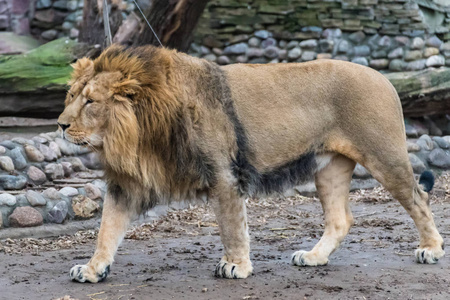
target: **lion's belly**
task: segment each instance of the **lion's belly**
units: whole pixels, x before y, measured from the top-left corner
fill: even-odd
[[[303,81],[301,76],[295,74],[267,74],[253,74],[247,70],[242,73],[246,80],[233,79],[229,80],[234,104],[237,116],[242,124],[248,139],[250,149],[252,153],[251,162],[259,171],[266,171],[295,160],[307,153],[313,151],[320,146],[328,130],[333,124],[333,111],[329,104],[332,100],[329,91],[330,87],[322,87],[317,85],[308,87],[303,87],[298,83]]]

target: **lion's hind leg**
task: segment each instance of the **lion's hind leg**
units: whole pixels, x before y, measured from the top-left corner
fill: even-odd
[[[70,271],[70,278],[75,281],[96,283],[104,280],[108,275],[110,270],[110,266],[113,262],[115,253],[125,234],[133,214],[120,204],[116,203],[114,199],[109,195],[107,194],[104,204],[102,215],[102,220],[98,237],[96,250],[93,256],[86,265],[75,265]]]
[[[350,184],[354,167],[355,167],[355,162],[344,156],[336,154],[328,165],[315,174],[315,181],[317,190],[323,208],[325,219],[325,230],[323,236],[311,251],[305,251],[301,250],[294,253],[292,257],[292,264],[302,266],[311,266],[326,265],[330,254],[334,252],[347,234],[350,228],[353,223],[353,219],[348,200]]]

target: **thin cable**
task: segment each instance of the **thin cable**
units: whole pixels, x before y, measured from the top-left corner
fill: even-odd
[[[162,47],[164,47],[158,37],[156,33],[145,16],[143,12],[137,3],[136,0],[133,0],[133,1],[137,7],[142,16],[145,20],[153,33],[157,40],[161,46]]]

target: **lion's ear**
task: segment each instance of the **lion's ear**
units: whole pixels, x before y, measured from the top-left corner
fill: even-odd
[[[91,78],[93,77],[94,73],[94,64],[92,60],[88,58],[84,57],[75,62],[74,64],[71,64],[72,68],[74,69],[71,76],[71,80],[69,81],[69,85],[72,85],[77,81],[82,78],[85,79],[82,81],[86,82]]]
[[[142,89],[139,82],[138,81],[134,79],[126,78],[112,85],[110,89],[113,98],[118,101],[125,101],[133,98],[142,92]]]

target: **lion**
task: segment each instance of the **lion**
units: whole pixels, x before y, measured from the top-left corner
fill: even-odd
[[[108,186],[95,253],[87,264],[74,266],[69,273],[74,281],[96,283],[107,278],[116,251],[124,236],[131,219],[158,204],[190,198],[206,193],[216,215],[224,253],[215,270],[215,276],[230,279],[246,278],[254,271],[248,254],[250,250],[245,201],[246,197],[255,197],[279,193],[292,186],[314,178],[324,213],[325,229],[320,241],[309,251],[299,250],[292,255],[292,264],[299,266],[319,266],[328,264],[330,254],[334,252],[347,234],[353,222],[349,201],[349,188],[355,163],[361,164],[399,201],[414,221],[420,236],[420,246],[415,252],[416,262],[434,264],[444,255],[442,239],[434,223],[427,192],[431,190],[434,180],[431,172],[426,171],[416,183],[409,159],[401,104],[395,89],[385,77],[373,69],[347,62],[332,60],[317,60],[311,62],[261,65],[241,64],[222,66],[172,50],[150,46],[125,49],[120,46],[111,46],[94,60],[83,58],[75,63],[64,110],[58,120],[62,137],[75,144],[90,147],[98,151],[104,166]]]

